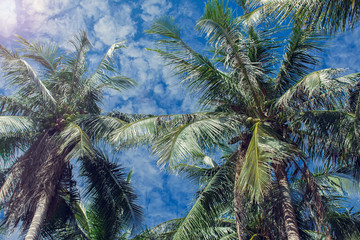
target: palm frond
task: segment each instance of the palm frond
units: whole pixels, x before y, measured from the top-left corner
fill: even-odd
[[[298,79],[306,75],[309,70],[318,62],[316,58],[314,53],[322,50],[322,46],[324,41],[324,37],[317,32],[311,29],[302,29],[299,24],[295,24],[293,28],[292,33],[288,41],[288,45],[286,47],[283,60],[281,64],[280,70],[275,80],[274,81],[276,90],[281,94],[292,86],[297,83]]]
[[[262,6],[263,11],[280,17],[281,21],[289,18],[293,21],[300,18],[305,26],[315,26],[320,28],[324,28],[331,32],[335,32],[340,30],[343,31],[354,28],[360,17],[359,13],[360,5],[356,0],[344,0],[346,1],[334,0],[325,1],[317,0],[309,0],[305,1],[299,0],[257,0],[252,3]]]
[[[59,57],[59,49],[57,45],[55,44],[44,44],[37,42],[30,43],[25,39],[18,35],[16,35],[18,39],[18,41],[22,44],[23,48],[21,50],[25,52],[24,57],[34,60],[42,65],[45,69],[47,73],[47,74],[51,75],[52,74],[56,71],[61,60],[61,57]]]
[[[0,94],[0,114],[3,115],[7,114],[8,115],[19,115],[32,117],[36,117],[37,114],[35,110],[28,106],[27,107],[27,102],[24,102],[23,99],[18,98],[14,96],[1,96]]]
[[[84,127],[84,131],[86,131],[89,136],[96,139],[105,139],[109,138],[109,135],[113,133],[116,130],[129,123],[116,117],[109,116],[105,115],[104,116],[100,115],[95,115],[87,114],[78,119],[79,125],[85,126]]]
[[[71,77],[69,85],[70,85],[70,90],[69,94],[71,95],[70,98],[71,99],[75,92],[74,91],[78,89],[81,91],[82,84],[80,84],[81,82],[81,77],[86,70],[86,66],[87,64],[85,58],[85,56],[88,51],[92,46],[91,42],[88,40],[87,35],[85,31],[83,31],[78,34],[79,35],[75,35],[73,40],[69,41],[73,46],[75,50],[75,51],[72,55],[68,56],[66,56],[64,63],[69,67],[68,71],[72,72],[71,73]]]
[[[265,193],[271,188],[271,175],[273,168],[271,163],[283,162],[292,157],[300,154],[299,149],[295,146],[280,139],[275,131],[258,121],[253,127],[253,132],[252,137],[245,155],[245,160],[240,173],[239,178],[236,184],[240,191],[249,194],[251,201],[261,202]]]
[[[117,74],[117,68],[113,60],[114,55],[118,49],[126,47],[123,40],[122,42],[118,42],[113,44],[108,50],[105,54],[94,73],[85,81],[87,81],[86,85],[94,87],[102,90],[104,88],[112,88],[120,91],[127,89],[136,85],[136,82],[135,82],[129,78],[122,76],[109,77],[106,72]]]
[[[30,134],[35,132],[36,130],[36,125],[32,118],[24,116],[0,116],[0,137],[12,136],[16,136],[20,137],[24,134]]]
[[[136,146],[140,144],[145,144],[156,135],[157,131],[158,121],[158,116],[154,116],[156,117],[151,117],[143,119],[137,120],[128,124],[122,126],[116,129],[110,133],[109,137],[112,144],[120,146],[128,146],[132,147]],[[120,120],[115,120],[120,122],[125,123]]]
[[[252,100],[255,104],[255,108],[261,109],[261,104],[263,100],[263,94],[260,89],[258,80],[263,78],[263,70],[251,62],[246,53],[246,45],[242,39],[240,34],[238,31],[239,23],[235,22],[232,11],[223,3],[216,0],[211,0],[206,4],[204,16],[197,23],[196,28],[207,36],[209,44],[214,44],[217,50],[228,52],[226,62],[229,67],[239,70],[239,81],[240,85],[243,85],[250,90]],[[261,111],[257,113],[261,114]]]
[[[33,68],[23,59],[19,57],[16,53],[12,53],[5,48],[5,47],[0,44],[0,56],[3,60],[3,67],[6,73],[5,77],[10,81],[10,83],[22,89],[24,89],[29,86],[30,90],[25,91],[32,94],[29,95],[38,93],[42,95],[44,102],[48,103],[52,106],[56,105],[56,101],[49,90],[47,88],[37,75]]]
[[[137,197],[130,184],[126,181],[126,177],[122,168],[115,164],[110,162],[106,154],[96,149],[96,155],[92,157],[84,157],[80,158],[81,164],[81,175],[86,177],[88,185],[86,192],[86,194],[94,203],[92,206],[93,211],[97,213],[104,223],[101,225],[110,231],[106,234],[116,233],[120,230],[118,225],[110,221],[118,221],[121,225],[130,227],[128,228],[138,227],[142,218],[142,208],[136,204]]]
[[[231,161],[227,161],[224,165],[222,165],[210,179],[203,189],[200,192],[195,202],[185,217],[181,222],[172,238],[174,240],[197,239],[212,239],[232,233],[233,230],[227,229],[216,229],[215,225],[217,217],[226,209],[232,206],[233,180],[234,175]]]
[[[342,69],[324,69],[313,72],[305,76],[289,89],[277,100],[276,105],[279,108],[285,109],[291,106],[295,106],[300,107],[305,110],[309,110],[323,108],[331,109],[343,107],[343,100],[348,94],[349,90],[354,84],[354,75],[338,77],[344,70]]]
[[[57,141],[59,142],[60,146],[59,152],[67,152],[67,156],[66,157],[68,160],[84,156],[94,156],[95,154],[92,143],[91,142],[89,137],[88,136],[82,129],[79,125],[72,123],[70,123],[60,134]]]
[[[188,161],[192,159],[202,158],[206,155],[203,149],[207,150],[212,149],[215,145],[226,141],[225,137],[227,132],[230,132],[236,128],[235,121],[232,121],[231,116],[218,116],[214,116],[197,120],[177,126],[156,140],[153,144],[153,152],[158,158],[158,164],[164,166],[168,164],[169,168],[171,169],[179,163]]]
[[[202,55],[195,51],[180,38],[180,28],[175,24],[173,19],[166,17],[158,19],[147,32],[151,34],[156,34],[158,45],[163,48],[157,49],[149,49],[156,52],[166,60],[169,65],[174,66],[175,74],[180,76],[183,80],[183,83],[188,87],[191,92],[200,98],[200,102],[206,106],[211,104],[212,101],[217,100],[220,96],[224,97],[229,95],[234,99],[242,99],[241,94],[232,94],[231,90],[234,84],[231,85],[231,82],[229,76],[216,68],[216,67],[206,55]]]
[[[105,88],[114,89],[118,91],[121,91],[126,90],[133,87],[137,85],[137,83],[131,79],[127,77],[123,76],[117,76],[113,77],[104,77],[104,79],[97,89],[103,89]]]

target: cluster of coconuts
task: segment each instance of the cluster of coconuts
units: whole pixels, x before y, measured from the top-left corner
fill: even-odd
[[[80,116],[80,112],[76,112],[72,114],[65,113],[62,117],[57,117],[54,115],[48,115],[43,121],[42,119],[41,125],[42,129],[48,129],[53,128],[57,130],[63,130],[64,126],[68,123],[72,122],[73,121],[78,117]]]

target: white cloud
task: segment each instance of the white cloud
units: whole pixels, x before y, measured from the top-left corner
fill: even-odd
[[[323,62],[324,67],[343,68],[350,69],[350,72],[360,72],[360,59],[358,54],[360,47],[360,43],[358,40],[360,37],[360,28],[355,29],[344,34],[340,34],[335,37],[330,39],[327,44],[330,47],[325,49],[327,54]]]
[[[46,23],[38,27],[43,30],[43,34],[50,36],[54,41],[54,39],[63,47],[68,47],[67,43],[72,37],[80,31],[86,29],[86,25],[84,20],[81,16],[82,12],[80,8],[76,8],[71,11],[71,14],[61,15],[59,17],[48,19]]]
[[[68,7],[71,2],[70,0],[64,0],[60,1],[54,0],[22,0],[22,5],[29,15],[37,15],[35,14],[41,15],[52,16],[59,13],[65,9],[67,7]]]
[[[163,109],[159,106],[158,105],[155,100],[148,98],[146,98],[139,101],[135,101],[137,102],[137,108],[136,112],[138,113],[149,114],[159,114],[161,115],[166,113],[164,109]]]
[[[20,0],[21,4],[18,5],[20,6],[19,11],[19,17],[21,24],[21,26],[26,28],[31,31],[35,29],[39,30],[43,27],[47,25],[47,20],[51,18],[57,18],[58,14],[66,12],[75,7],[71,4],[70,0],[59,1],[55,0]],[[47,29],[42,29],[45,31]]]
[[[95,23],[94,28],[95,34],[97,38],[101,40],[104,44],[110,45],[116,41],[128,39],[132,37],[136,32],[136,28],[134,23],[131,18],[131,14],[132,10],[130,6],[125,4],[118,7],[119,11],[113,16],[107,15],[101,18]]]
[[[8,37],[12,35],[15,28],[16,28],[17,24],[16,3],[12,0],[2,0],[0,3],[0,19],[1,25],[0,32],[0,36]]]
[[[135,111],[134,106],[133,108],[133,103],[131,102],[126,103],[128,104],[122,104],[120,108],[116,108],[117,111],[124,113],[134,113]]]
[[[86,0],[82,0],[80,4],[83,9],[85,10],[87,18],[88,17],[93,17],[96,19],[97,19],[106,15],[109,15],[110,13],[108,2],[109,1],[101,0],[94,0],[90,1]]]
[[[159,17],[165,14],[172,6],[172,4],[171,3],[166,1],[167,0],[144,0],[141,5],[142,12],[141,16],[144,21],[147,22],[153,21],[156,17]]]
[[[158,95],[163,95],[164,93],[164,88],[161,84],[157,84],[154,88],[154,93]]]

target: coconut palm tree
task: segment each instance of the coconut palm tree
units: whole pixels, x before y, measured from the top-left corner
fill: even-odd
[[[97,176],[90,179],[89,183],[93,183],[107,177],[107,182],[111,182],[119,189],[111,189],[96,187],[91,190],[99,193],[99,199],[106,201],[106,196],[112,196],[118,200],[112,202],[124,219],[130,225],[135,224],[140,220],[141,210],[135,203],[130,190],[117,179],[116,175],[118,171],[104,160],[93,147],[93,142],[90,136],[84,132],[83,127],[75,120],[88,115],[100,115],[104,89],[111,88],[119,91],[132,87],[135,83],[117,72],[117,65],[112,59],[117,49],[124,47],[123,42],[116,43],[111,46],[93,73],[89,74],[86,54],[91,47],[90,43],[85,32],[81,32],[70,41],[74,51],[70,52],[63,51],[54,43],[46,44],[35,42],[30,42],[18,36],[19,47],[11,51],[0,45],[0,54],[4,76],[13,93],[8,96],[0,96],[0,117],[1,157],[9,168],[0,190],[0,198],[5,207],[5,225],[15,228],[20,222],[24,233],[27,229],[26,240],[37,239],[44,224],[64,201],[69,202],[75,198],[70,194],[74,188],[73,165],[76,161],[80,161],[87,176],[96,175],[97,167],[101,170]],[[118,196],[111,195],[117,191]]]
[[[285,46],[283,58],[278,57],[278,44],[272,37],[272,31],[260,25],[254,26],[235,16],[233,11],[221,2],[214,0],[207,3],[203,17],[197,22],[196,29],[205,35],[212,49],[205,54],[198,53],[182,40],[179,27],[171,18],[165,17],[158,19],[147,32],[156,35],[159,48],[154,50],[170,64],[191,92],[199,98],[200,105],[210,110],[210,113],[201,113],[178,116],[154,116],[117,129],[109,136],[113,142],[122,145],[136,137],[143,137],[150,132],[154,133],[157,137],[152,144],[154,152],[159,158],[158,163],[172,168],[180,163],[205,157],[206,151],[210,151],[216,146],[229,143],[238,145],[238,154],[235,166],[235,214],[237,222],[238,239],[243,239],[244,193],[253,201],[261,203],[275,184],[280,195],[279,201],[283,210],[282,218],[288,239],[300,239],[295,210],[293,206],[287,171],[307,164],[299,143],[305,143],[301,127],[292,122],[305,112],[312,110],[327,109],[334,109],[342,104],[354,82],[354,76],[342,76],[343,69],[326,69],[313,71],[317,62],[315,55],[321,48],[322,35],[310,28],[304,29],[299,25],[295,24]],[[178,235],[174,235],[173,239],[186,239]]]

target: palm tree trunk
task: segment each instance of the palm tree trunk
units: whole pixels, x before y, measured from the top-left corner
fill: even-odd
[[[237,187],[237,184],[244,160],[247,148],[249,144],[249,136],[245,133],[243,137],[242,135],[242,141],[239,146],[236,161],[236,165],[234,193],[234,206],[236,225],[238,240],[242,240],[243,239],[244,231],[243,220],[244,220],[246,216],[244,206],[245,200],[245,196],[241,193]]]
[[[325,215],[325,211],[321,196],[319,193],[319,189],[317,184],[307,165],[305,163],[304,166],[305,173],[304,175],[307,183],[306,186],[306,191],[310,192],[312,196],[310,200],[308,197],[305,201],[309,201],[311,210],[314,212],[316,225],[318,229],[318,231],[323,231],[326,240],[330,240],[332,239],[330,230],[328,222]]]
[[[287,237],[288,240],[300,240],[300,237],[297,223],[296,216],[292,203],[291,199],[289,183],[287,177],[285,169],[285,165],[282,163],[275,165],[275,173],[278,183],[281,196],[281,203],[283,212],[283,216],[285,225],[285,229]]]
[[[244,205],[245,200],[244,197],[239,191],[236,185],[237,184],[235,184],[234,191],[234,208],[235,212],[236,228],[238,239],[238,240],[242,240],[242,236],[244,235],[244,230],[242,222],[245,216]],[[235,182],[236,183],[239,177],[239,175],[241,168],[241,163],[242,159],[238,156],[236,163],[236,167]]]
[[[50,203],[51,196],[50,196],[44,192],[40,198],[36,207],[36,211],[35,212],[30,226],[26,236],[24,240],[36,240],[39,238],[42,226],[47,214],[47,213]]]

